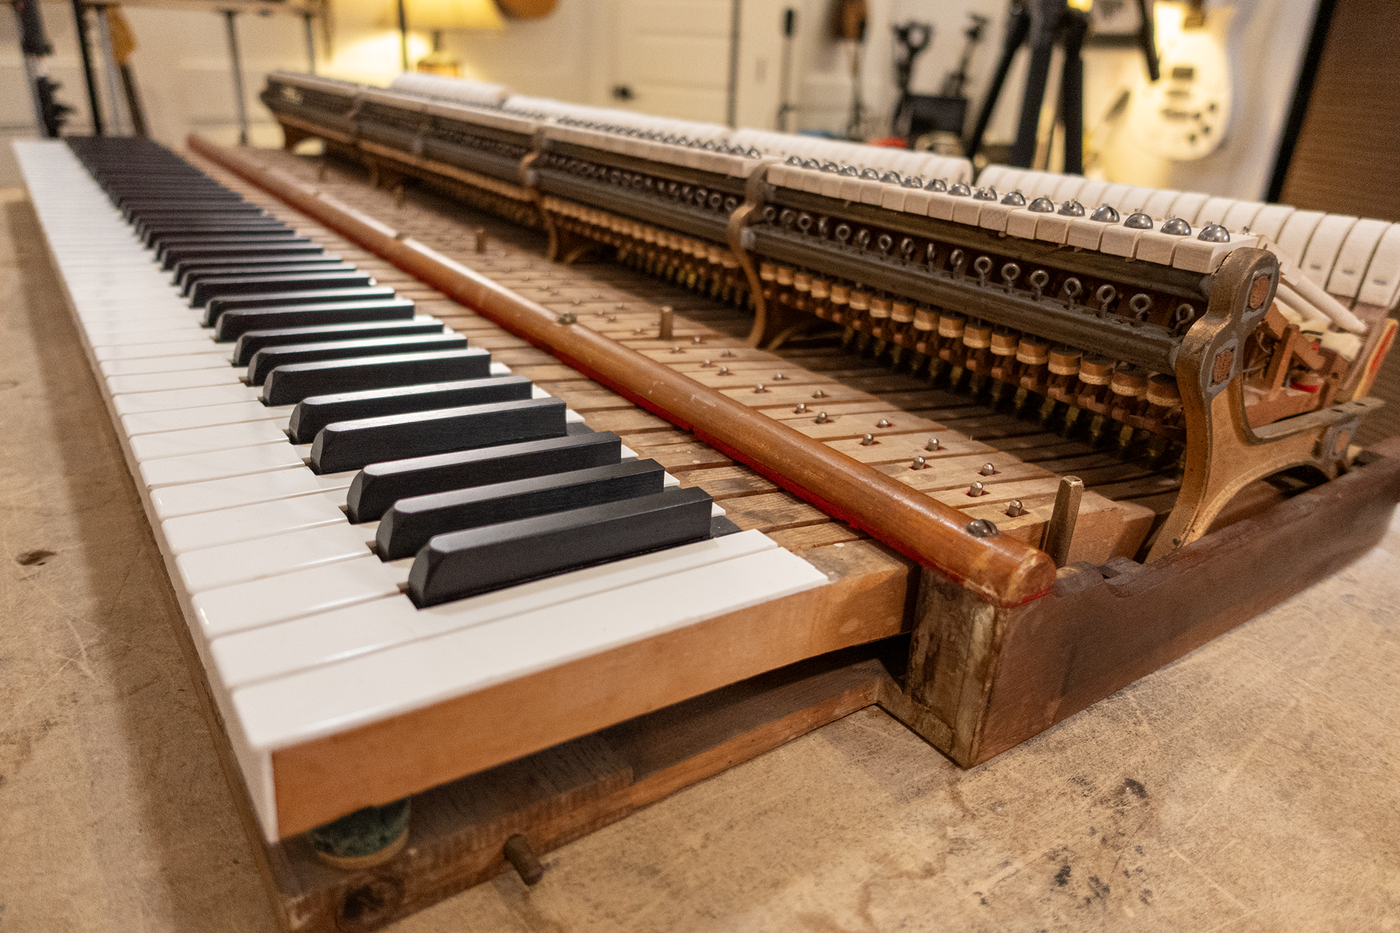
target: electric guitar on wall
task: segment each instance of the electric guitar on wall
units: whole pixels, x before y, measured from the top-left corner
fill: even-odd
[[[1157,34],[1160,59],[1160,79],[1154,83],[1142,80],[1131,96],[1126,127],[1130,137],[1140,146],[1162,157],[1179,161],[1202,159],[1219,148],[1227,134],[1232,108],[1232,89],[1229,30],[1239,11],[1233,6],[1214,7],[1206,14],[1203,0],[1195,0],[1187,5],[1179,28],[1171,28],[1169,23],[1159,20]],[[1176,15],[1176,8],[1162,7],[1162,14]]]

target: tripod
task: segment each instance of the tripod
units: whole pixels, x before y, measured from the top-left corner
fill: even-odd
[[[1047,87],[1053,49],[1058,43],[1064,50],[1058,115],[1064,126],[1064,172],[1081,175],[1083,168],[1083,72],[1082,49],[1089,22],[1088,13],[1070,6],[1067,0],[1016,0],[1011,6],[1002,53],[972,133],[964,149],[970,158],[979,150],[1014,57],[1021,45],[1029,46],[1030,60],[1015,141],[1007,163],[1028,169],[1034,160],[1040,114]],[[1152,12],[1150,0],[1137,0],[1142,23],[1138,38],[1152,81],[1159,76],[1152,26]]]

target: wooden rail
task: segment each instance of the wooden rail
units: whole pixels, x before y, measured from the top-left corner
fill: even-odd
[[[282,171],[264,167],[246,153],[190,135],[189,149],[219,164],[608,387],[675,424],[794,493],[964,587],[986,601],[1002,608],[1020,605],[1047,594],[1055,581],[1055,567],[1048,554],[1004,535],[978,539],[968,532],[968,517],[894,479],[678,373],[644,355],[584,327],[562,323],[558,315]]]

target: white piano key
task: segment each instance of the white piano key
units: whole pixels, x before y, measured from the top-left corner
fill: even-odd
[[[1234,203],[1228,210],[1223,219],[1218,221],[1233,233],[1237,231],[1244,232],[1247,228],[1250,233],[1273,238],[1291,210],[1274,212],[1279,217],[1278,226],[1270,232],[1255,222],[1267,206],[1262,202],[1243,201]]]
[[[241,385],[242,369],[228,366],[218,369],[203,369],[130,375],[105,376],[109,391],[114,395],[134,393],[164,392],[214,386]]]
[[[161,523],[166,543],[171,553],[178,554],[324,526],[346,526],[348,522],[344,512],[321,495],[307,495],[170,518]]]
[[[161,520],[319,493],[337,493],[334,504],[341,505],[357,471],[318,475],[304,467],[300,469],[291,468],[179,485],[164,486],[151,491],[150,498],[155,513]],[[342,513],[342,520],[348,522]]]
[[[202,334],[212,344],[212,337],[204,330],[197,328],[189,328],[169,331],[143,329],[118,333],[90,332],[86,334],[88,343],[94,347],[116,347],[167,344],[181,342],[192,342]]]
[[[991,230],[998,233],[1005,233],[1009,214],[1016,209],[1013,205],[989,202],[983,202],[978,219],[978,224],[981,228]]]
[[[959,198],[942,192],[929,192],[929,197],[927,209],[927,216],[942,220],[952,220]]]
[[[377,556],[370,555],[341,562],[314,567],[204,591],[192,597],[192,609],[206,644],[226,635],[320,613],[330,613],[345,607],[398,595],[403,569],[384,564]]]
[[[153,433],[131,437],[129,442],[133,457],[139,462],[184,456],[272,443],[290,443],[281,428],[274,421],[258,420]]]
[[[199,482],[228,477],[305,466],[299,448],[287,443],[285,439],[281,442],[233,450],[225,450],[145,461],[139,465],[140,478],[147,488]]]
[[[1035,228],[1035,239],[1058,244],[1066,243],[1070,226],[1076,218],[1058,213],[1038,215]]]
[[[910,189],[906,195],[904,206],[904,212],[927,217],[929,213],[929,205],[934,193],[923,189]]]
[[[118,320],[96,321],[89,319],[84,321],[83,328],[91,342],[101,342],[127,334],[153,331],[174,332],[179,333],[182,339],[193,339],[198,336],[213,336],[213,330],[202,327],[199,322],[189,317],[176,317],[168,315],[160,318],[143,318],[132,320]]]
[[[1358,301],[1391,309],[1400,295],[1400,224],[1391,224],[1381,238],[1365,274],[1365,279],[1358,293]]]
[[[330,525],[183,553],[176,557],[174,563],[185,591],[194,594],[207,590],[360,557],[369,552],[368,540],[362,530],[345,524]]]
[[[99,364],[99,371],[105,376],[122,376],[207,369],[231,369],[231,363],[228,354],[212,353],[204,353],[162,357],[104,361]]]
[[[1101,238],[1099,250],[1105,253],[1126,257],[1134,256],[1138,239],[1143,231],[1137,228],[1130,228],[1120,223],[1106,225]],[[1123,214],[1125,219],[1129,215]]]
[[[1361,219],[1352,226],[1338,253],[1325,287],[1329,293],[1342,298],[1356,298],[1374,254],[1383,236],[1392,225],[1385,221]]]
[[[978,225],[979,219],[983,206],[993,202],[982,201],[974,197],[959,197],[954,199],[952,221],[972,226]]]
[[[1298,258],[1304,274],[1315,283],[1325,288],[1332,274],[1333,267],[1344,242],[1357,220],[1355,216],[1328,214],[1318,224],[1309,240],[1306,251]]]
[[[905,202],[910,189],[897,185],[885,185],[881,195],[881,207],[887,210],[904,211]]]
[[[129,414],[193,408],[237,402],[257,401],[261,396],[260,390],[239,383],[169,391],[133,393],[113,396],[113,406],[119,414]]]
[[[1152,197],[1160,192],[1156,189],[1140,186],[1131,186],[1120,196],[1118,209],[1125,219],[1130,214],[1136,212],[1147,212],[1145,208]],[[1153,219],[1161,219],[1155,215]]]
[[[256,401],[244,401],[219,405],[122,415],[121,420],[126,436],[130,438],[146,434],[252,421],[272,421],[285,430],[294,406],[266,406]]]
[[[1009,166],[1001,165],[989,165],[978,175],[977,184],[994,187],[1003,194],[1015,188],[1016,180],[1020,174],[1019,170]]]
[[[283,575],[200,595],[201,628],[211,640],[211,652],[222,684],[227,690],[412,641],[556,607],[572,607],[578,600],[776,550],[774,542],[753,530],[571,572],[422,610],[397,592],[396,574],[382,563],[376,572],[357,559],[352,565],[365,570],[368,582],[351,589],[354,597],[345,607],[303,612],[307,605],[323,605],[336,597],[326,589],[332,578],[345,575],[348,565],[340,564],[297,573],[294,581]],[[293,592],[293,585],[305,582],[319,590],[302,596]],[[253,605],[242,611],[233,603],[235,597]],[[387,598],[367,599],[368,592],[382,593]],[[273,623],[247,624],[274,616]]]
[[[100,361],[124,359],[147,359],[165,356],[178,356],[205,353],[219,346],[207,337],[202,339],[175,341],[167,343],[96,347],[92,351],[94,358]]]
[[[232,701],[253,747],[268,752],[423,707],[722,615],[821,585],[827,578],[801,559],[777,549],[745,560],[704,567],[579,600],[569,607],[569,625],[560,627],[557,610],[550,608],[379,651],[236,690]]]
[[[1026,207],[1019,207],[1007,212],[1006,217],[1005,231],[1007,235],[1029,240],[1034,239],[1036,227],[1039,219],[1043,214],[1031,211]]]

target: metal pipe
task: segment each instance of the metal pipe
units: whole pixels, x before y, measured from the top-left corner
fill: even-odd
[[[94,134],[100,136],[105,134],[101,108],[95,81],[89,47],[85,5],[82,0],[72,0],[76,31],[80,51]]]
[[[123,94],[119,82],[119,67],[116,61],[108,16],[108,4],[99,3],[92,6],[96,16],[96,20],[99,52],[101,56],[107,93],[111,108],[111,135],[125,135],[121,103]]]
[[[245,98],[245,91],[235,21],[238,12],[229,8],[223,11],[226,22],[226,28],[239,129],[239,143],[246,146],[249,142],[249,124]]]

